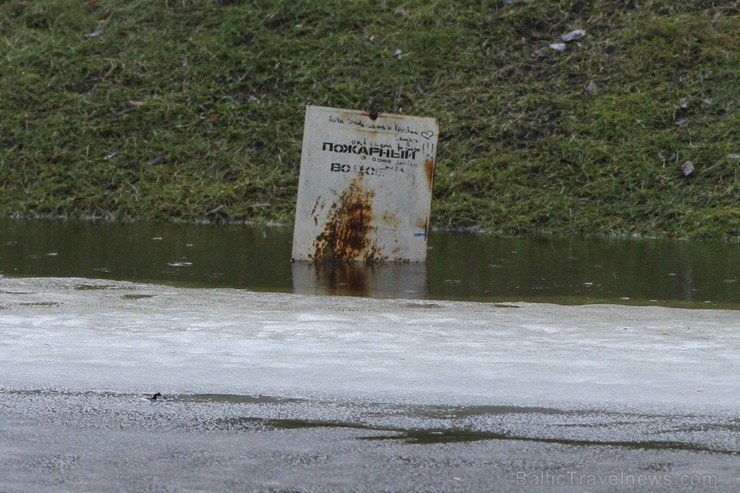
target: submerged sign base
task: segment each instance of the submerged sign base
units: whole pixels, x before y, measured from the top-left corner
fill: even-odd
[[[346,110],[308,105],[306,112],[292,253],[292,260],[319,262],[410,262],[425,261],[439,121],[433,118]]]

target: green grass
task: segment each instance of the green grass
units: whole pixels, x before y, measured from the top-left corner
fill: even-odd
[[[441,130],[432,214],[433,225],[445,228],[470,228],[504,234],[667,237],[738,241],[740,237],[739,120],[737,110],[739,69],[738,3],[676,0],[517,1],[409,1],[69,0],[0,0],[0,214],[24,217],[92,217],[113,220],[136,220],[292,222],[296,194],[304,109],[311,104],[439,117]],[[562,33],[585,28],[587,36],[561,53],[548,48]],[[692,160],[696,171],[684,177],[681,165]],[[401,61],[392,56],[398,47],[405,53]]]

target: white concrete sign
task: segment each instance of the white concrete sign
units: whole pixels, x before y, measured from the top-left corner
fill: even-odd
[[[432,118],[308,106],[306,112],[292,253],[292,260],[318,262],[388,262],[425,261],[439,121]]]

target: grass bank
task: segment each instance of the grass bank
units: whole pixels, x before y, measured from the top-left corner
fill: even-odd
[[[738,81],[738,3],[677,0],[450,1],[178,0],[4,0],[0,2],[0,214],[27,217],[94,217],[112,220],[251,221],[292,222],[296,194],[304,107],[311,104],[439,117],[441,128],[432,217],[436,227],[473,228],[505,234],[551,233],[564,235],[645,236],[739,240],[740,232]],[[567,43],[563,52],[553,48],[562,34],[585,29],[584,38]]]

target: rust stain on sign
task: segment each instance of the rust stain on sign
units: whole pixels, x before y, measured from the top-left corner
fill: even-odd
[[[379,253],[379,249],[370,238],[369,234],[372,230],[374,192],[366,190],[362,182],[363,175],[358,175],[331,206],[328,213],[327,221],[322,232],[318,235],[314,243],[314,252],[311,258],[315,261],[341,262],[362,261],[370,263],[384,260]]]
[[[435,161],[433,158],[425,159],[425,171],[429,186],[429,189],[432,190],[433,184],[433,180],[435,169]]]

